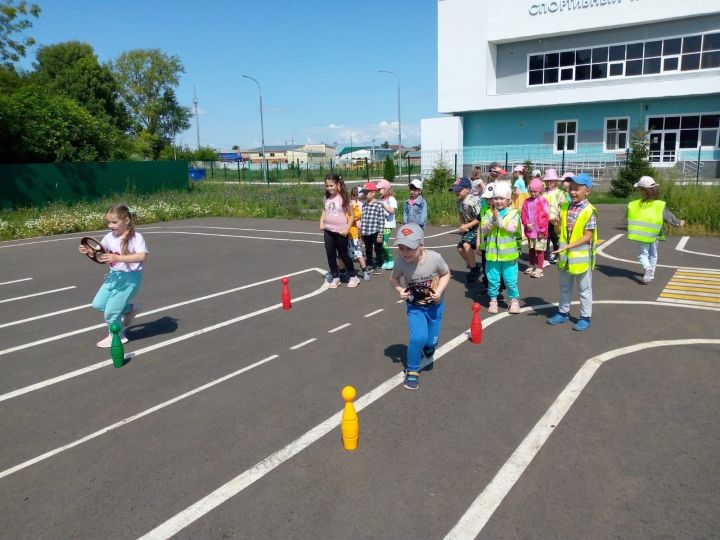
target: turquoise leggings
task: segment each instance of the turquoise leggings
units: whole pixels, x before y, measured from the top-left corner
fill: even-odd
[[[97,310],[104,312],[104,318],[108,325],[115,323],[121,323],[122,315],[130,311],[130,307],[129,300],[133,298],[139,290],[142,280],[142,272],[132,272],[110,271],[105,278],[105,280],[92,301],[92,307]]]
[[[507,289],[509,299],[519,299],[518,278],[518,259],[511,261],[486,261],[486,266],[485,271],[488,281],[488,294],[491,299],[497,299],[500,289],[501,275]]]

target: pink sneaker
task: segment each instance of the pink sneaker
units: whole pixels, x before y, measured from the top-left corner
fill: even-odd
[[[497,314],[498,312],[498,304],[497,300],[491,300],[487,311],[492,314]]]
[[[359,283],[360,282],[358,277],[354,276],[349,279],[349,281],[346,287],[352,288],[357,287]]]
[[[127,329],[132,323],[137,314],[141,311],[142,307],[142,303],[135,303],[131,304],[131,308],[129,312],[124,315],[122,319],[122,324],[124,329]]]
[[[518,300],[513,298],[511,301],[508,311],[512,314],[518,314],[520,313],[520,309],[519,302]]]

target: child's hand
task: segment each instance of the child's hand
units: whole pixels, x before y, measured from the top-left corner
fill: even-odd
[[[403,289],[399,291],[399,295],[400,299],[405,300],[407,300],[411,297],[410,292],[404,289]]]
[[[567,251],[567,247],[562,247],[564,248],[560,248],[551,252],[552,254],[557,255],[565,251]]]
[[[81,244],[79,246],[79,252],[82,254],[87,255],[90,251],[85,245]]]
[[[109,253],[99,253],[95,256],[97,260],[104,263],[108,263],[117,262],[117,254]]]
[[[434,302],[436,302],[440,300],[443,292],[435,291],[431,294],[430,295],[430,299]]]
[[[496,221],[497,221],[499,214],[497,208],[493,207],[492,210],[493,219]]]

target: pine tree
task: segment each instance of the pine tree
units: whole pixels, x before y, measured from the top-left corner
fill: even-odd
[[[395,170],[395,166],[392,159],[389,155],[386,155],[384,163],[383,174],[383,178],[389,181],[394,181],[396,173]]]
[[[618,175],[611,182],[611,194],[616,197],[627,197],[633,192],[634,184],[643,176],[648,176],[655,177],[656,174],[648,159],[649,155],[649,142],[644,133],[639,131],[633,133],[630,142],[630,148],[625,166],[618,171]]]

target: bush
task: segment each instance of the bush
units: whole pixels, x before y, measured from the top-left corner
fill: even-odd
[[[646,138],[643,132],[635,131],[631,139],[628,158],[623,168],[619,170],[617,177],[612,180],[610,194],[616,197],[626,197],[633,193],[634,187],[634,183],[638,181],[640,177],[647,176],[656,177],[656,172],[650,164],[648,159],[649,153],[649,142]]]
[[[449,186],[452,182],[453,178],[453,172],[445,161],[442,158],[437,161],[432,171],[430,178],[425,181],[423,187],[424,187],[423,191],[428,193],[439,192],[447,192]]]
[[[395,179],[396,172],[395,170],[395,166],[390,156],[387,154],[384,163],[383,174],[383,178],[391,182]]]

